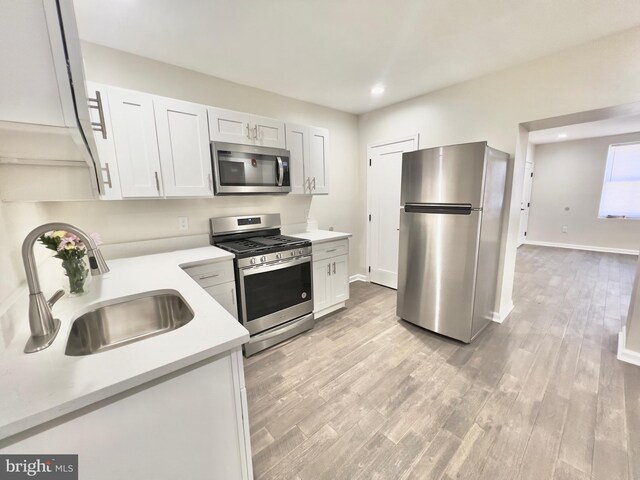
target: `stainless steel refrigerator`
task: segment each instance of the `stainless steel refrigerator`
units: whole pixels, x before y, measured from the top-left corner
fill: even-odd
[[[508,154],[489,147],[486,142],[472,143],[426,149],[403,154],[402,167],[399,260],[397,300],[397,315],[407,321],[440,334],[470,343],[494,317],[501,241],[501,228]]]

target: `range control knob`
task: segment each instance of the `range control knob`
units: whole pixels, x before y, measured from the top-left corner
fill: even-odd
[[[303,254],[303,250],[301,249],[299,249],[298,252],[299,255],[302,255]]]
[[[256,263],[256,259],[255,258],[251,258],[250,261],[251,264],[255,264]]]
[[[293,250],[291,251],[290,252],[290,256],[293,256],[291,257],[295,256],[295,251]]]
[[[281,253],[277,253],[276,256],[277,259],[281,259],[282,258],[282,254]]]
[[[266,262],[267,259],[266,256],[261,256],[260,260],[262,261],[260,262]]]

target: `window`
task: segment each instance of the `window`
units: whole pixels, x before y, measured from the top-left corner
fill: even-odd
[[[635,143],[617,144],[610,145],[609,148],[600,205],[599,212],[599,217],[632,218],[640,219],[640,141]]]

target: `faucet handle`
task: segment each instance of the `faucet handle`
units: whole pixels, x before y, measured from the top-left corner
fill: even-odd
[[[110,271],[99,249],[95,248],[88,251],[87,254],[89,262],[90,269],[92,275],[101,275],[109,272]]]
[[[52,295],[52,296],[47,302],[49,308],[52,308],[55,303],[65,295],[65,291],[61,289],[57,291]]]

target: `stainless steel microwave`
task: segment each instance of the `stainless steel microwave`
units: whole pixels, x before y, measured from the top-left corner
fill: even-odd
[[[266,147],[215,142],[211,142],[214,179],[214,195],[249,194],[284,194],[291,191],[290,172],[290,154],[288,150]]]

